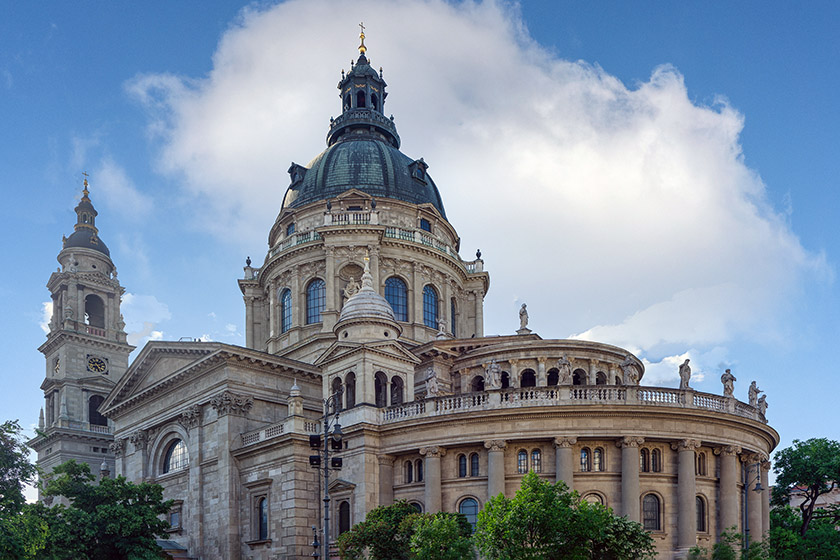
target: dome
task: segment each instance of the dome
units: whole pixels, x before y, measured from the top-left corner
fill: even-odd
[[[389,322],[396,323],[396,319],[393,310],[387,300],[370,286],[363,286],[357,293],[350,297],[344,305],[340,314],[339,323],[350,320],[359,319],[363,319],[384,320]]]
[[[110,257],[110,251],[94,230],[85,228],[83,229],[80,228],[67,237],[64,243],[64,248],[84,248],[96,250]]]
[[[435,183],[426,172],[427,166],[423,160],[413,160],[391,145],[372,135],[355,139],[353,134],[340,139],[311,161],[306,169],[298,168],[304,175],[289,187],[284,198],[283,208],[295,208],[317,201],[333,198],[346,191],[355,188],[377,198],[391,198],[415,204],[432,204],[444,218],[446,217],[441,197]]]

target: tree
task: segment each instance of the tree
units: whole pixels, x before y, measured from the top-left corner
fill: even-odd
[[[768,540],[772,557],[776,560],[798,560],[804,558],[811,560],[840,560],[840,533],[833,519],[826,517],[814,517],[805,536],[800,534],[802,519],[800,513],[789,506],[776,506],[771,511],[771,528]]]
[[[472,527],[462,514],[440,512],[435,514],[418,515],[412,525],[413,532],[410,539],[410,550],[413,558],[417,560],[461,560],[474,557],[474,550],[471,537]]]
[[[0,557],[7,559],[15,559],[30,558],[45,546],[46,538],[46,525],[42,520],[27,514],[27,508],[23,490],[25,485],[34,483],[37,473],[37,468],[29,462],[29,450],[21,439],[21,427],[17,421],[6,421],[0,425]]]
[[[569,492],[563,483],[552,484],[542,480],[533,472],[524,476],[521,488],[511,500],[500,495],[491,499],[479,513],[475,537],[476,545],[482,556],[490,560],[587,560],[591,559],[630,560],[655,558],[655,550],[652,537],[637,523],[613,515],[612,511],[602,505],[584,502],[575,494]]]
[[[804,536],[808,530],[815,513],[816,502],[819,496],[832,490],[840,481],[840,443],[823,438],[813,438],[806,441],[794,440],[793,446],[780,451],[775,455],[776,488],[774,495],[774,505],[788,504],[791,496],[801,496],[803,500],[799,507],[801,514],[800,536]]]
[[[48,507],[41,503],[33,505],[32,514],[44,519],[48,527],[49,537],[42,558],[53,560],[146,560],[166,557],[155,541],[155,537],[168,538],[169,523],[160,518],[170,510],[172,501],[162,501],[163,489],[158,485],[146,483],[136,484],[126,481],[125,477],[103,478],[97,485],[88,465],[71,460],[57,467],[46,478],[43,495],[64,497],[71,504]]]
[[[410,540],[413,529],[413,517],[419,515],[414,507],[405,500],[401,500],[392,505],[376,507],[367,514],[365,521],[356,524],[348,531],[340,535],[337,541],[339,546],[339,553],[342,559],[353,560],[363,558],[366,548],[369,552],[368,557],[372,560],[408,560],[410,556]]]

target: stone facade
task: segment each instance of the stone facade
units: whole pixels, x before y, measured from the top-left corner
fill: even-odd
[[[382,115],[385,82],[362,54],[340,84],[343,113],[331,126],[328,150],[307,167],[291,165],[289,194],[269,235],[269,251],[261,267],[247,265],[239,282],[246,310],[246,348],[211,342],[149,342],[117,382],[100,409],[114,427],[115,473],[160,484],[175,502],[172,537],[193,558],[299,559],[311,557],[312,526],[320,525],[322,481],[309,464],[309,436],[321,432],[325,399],[339,393],[343,467],[331,473],[331,535],[337,535],[378,506],[404,498],[423,511],[469,511],[500,492],[512,497],[529,469],[552,481],[560,479],[588,500],[598,501],[650,528],[662,558],[678,557],[695,544],[712,544],[723,529],[732,526],[761,536],[769,529],[768,493],[743,492],[746,473],[760,472],[766,489],[766,460],[780,439],[758,408],[731,398],[693,391],[686,381],[682,389],[644,386],[644,363],[619,347],[578,340],[545,340],[528,329],[524,305],[518,335],[483,336],[483,300],[490,286],[481,256],[468,262],[459,257],[459,236],[446,217],[424,162],[393,153],[400,145],[393,122]],[[343,154],[363,154],[353,142],[388,144],[391,155],[375,161],[367,150],[358,169],[353,158],[325,164],[339,143]],[[381,163],[380,175],[361,173]],[[426,199],[412,200],[414,186]]]

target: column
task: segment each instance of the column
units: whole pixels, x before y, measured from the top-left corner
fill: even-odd
[[[644,443],[644,437],[626,436],[617,442],[617,446],[622,449],[622,492],[621,515],[626,516],[630,521],[641,522],[640,509],[640,495],[639,472],[640,463],[639,456],[639,446]]]
[[[546,357],[537,357],[537,387],[543,387],[547,386],[546,365]]]
[[[381,455],[378,457],[379,471],[379,505],[385,506],[393,504],[394,500],[393,490],[394,482],[394,457],[389,455]]]
[[[254,296],[245,296],[244,298],[246,306],[246,341],[245,346],[248,348],[255,348],[254,335]]]
[[[591,360],[590,365],[588,379],[588,385],[596,385],[596,375],[598,364],[596,360]]]
[[[762,458],[756,453],[740,457],[747,471],[746,478],[747,483],[746,490],[746,494],[748,514],[748,524],[750,542],[761,541],[763,530],[763,521],[762,498],[761,493],[753,490],[756,484],[760,479],[760,463]]]
[[[335,273],[335,246],[326,247],[325,274],[326,288],[325,311],[339,311],[340,306],[336,302],[341,300],[340,295],[337,300],[337,295],[340,288],[338,276]]]
[[[475,334],[476,338],[483,337],[483,293],[479,290],[475,290]]]
[[[296,266],[292,271],[291,277],[292,305],[292,327],[299,327],[305,325],[305,311],[306,301],[305,294],[301,285],[300,276],[300,268]]]
[[[726,446],[717,450],[721,457],[719,497],[720,505],[720,525],[717,530],[719,534],[728,529],[733,528],[737,533],[740,525],[739,519],[740,511],[738,481],[739,483],[739,468],[738,455],[742,449],[737,446]]]
[[[672,445],[672,449],[678,450],[678,539],[677,549],[686,550],[696,545],[696,528],[697,524],[696,513],[696,462],[695,451],[700,445],[699,440],[687,439]]]
[[[425,457],[424,474],[425,487],[424,492],[425,512],[430,513],[435,513],[441,511],[442,507],[441,500],[441,457],[445,455],[446,450],[438,446],[428,446],[420,449],[420,454]]]
[[[764,489],[761,494],[762,510],[762,540],[766,539],[769,535],[770,527],[770,519],[769,515],[770,511],[770,497],[769,472],[771,465],[770,460],[766,460],[761,463],[761,484]]]
[[[484,443],[488,451],[488,500],[500,494],[504,494],[505,488],[504,451],[506,447],[506,441],[502,440],[491,440]]]
[[[577,441],[576,437],[563,436],[555,438],[554,443],[556,455],[555,459],[556,477],[557,482],[563,481],[567,486],[570,491],[574,489],[573,481],[574,463],[574,459],[573,446]]]

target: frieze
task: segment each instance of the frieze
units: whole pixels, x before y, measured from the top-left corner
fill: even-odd
[[[240,395],[229,391],[224,391],[223,393],[212,398],[210,403],[219,416],[223,416],[228,414],[247,415],[253,405],[253,397],[244,395]]]

